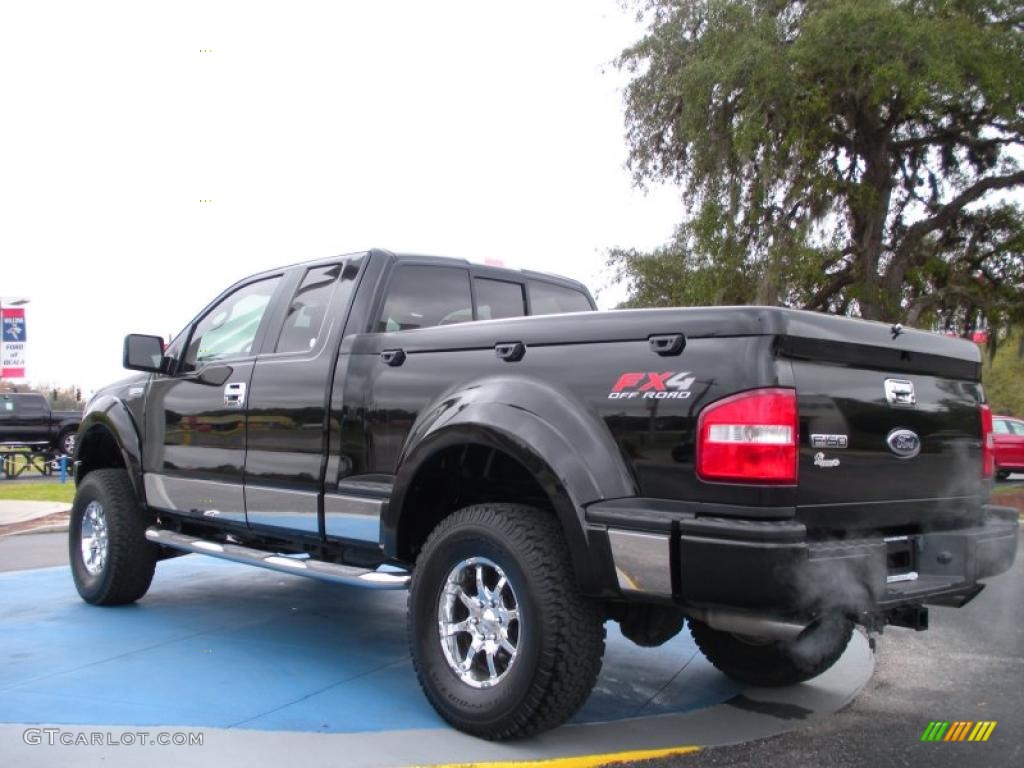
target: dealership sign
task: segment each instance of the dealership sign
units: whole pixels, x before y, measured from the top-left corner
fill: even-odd
[[[26,330],[25,311],[24,307],[2,308],[2,350],[0,350],[0,378],[25,378],[25,362]]]

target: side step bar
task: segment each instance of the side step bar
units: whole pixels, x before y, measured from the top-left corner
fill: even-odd
[[[157,544],[185,552],[203,554],[281,572],[337,583],[373,589],[404,589],[408,587],[412,575],[401,572],[383,572],[310,559],[299,559],[239,545],[209,541],[153,526],[146,529],[145,535],[148,540]]]

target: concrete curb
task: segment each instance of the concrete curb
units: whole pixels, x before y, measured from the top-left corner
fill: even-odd
[[[63,524],[46,525],[30,529],[5,533],[0,527],[0,538],[19,536],[32,534],[47,533],[67,532],[69,527],[67,523],[61,523]]]
[[[70,510],[71,504],[67,502],[55,501],[40,501],[0,499],[0,527],[15,524],[28,522],[35,519]]]

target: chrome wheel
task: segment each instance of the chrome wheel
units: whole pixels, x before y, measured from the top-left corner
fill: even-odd
[[[61,449],[64,455],[73,456],[76,447],[77,437],[77,433],[71,432],[65,436],[61,442]]]
[[[449,572],[440,594],[438,609],[438,624],[440,640],[445,658],[451,670],[465,683],[475,688],[486,688],[496,685],[506,676],[516,660],[521,632],[519,605],[515,592],[502,568],[486,558],[472,557],[460,562]]]
[[[80,542],[83,564],[90,575],[97,575],[101,573],[106,563],[108,551],[108,537],[106,517],[101,504],[97,501],[91,501],[84,511],[81,529]]]

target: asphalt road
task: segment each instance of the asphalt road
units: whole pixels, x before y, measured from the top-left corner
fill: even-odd
[[[68,564],[68,544],[66,532],[54,533],[29,534],[0,537],[0,572]]]
[[[876,768],[895,766],[1004,766],[1024,765],[1024,560],[1019,537],[1017,558],[1011,571],[990,580],[985,590],[970,604],[960,609],[931,607],[929,631],[921,632],[890,627],[877,641],[875,674],[866,688],[851,705],[823,723],[764,740],[733,746],[711,748],[692,756],[644,763],[644,768],[702,768],[706,766],[869,766]],[[919,739],[930,720],[997,720],[997,725],[987,743],[922,743]]]
[[[961,609],[931,607],[931,630],[921,633],[891,627],[878,639],[876,671],[866,690],[848,707],[826,721],[776,737],[740,745],[712,748],[692,756],[644,763],[645,768],[764,765],[813,766],[956,766],[1020,765],[1024,759],[1024,603],[1024,556],[1018,539],[1018,556],[1011,572],[991,580],[988,587],[972,603]],[[13,536],[0,539],[0,571],[67,563],[66,533]],[[987,743],[921,743],[920,736],[930,720],[996,720],[998,724]]]

